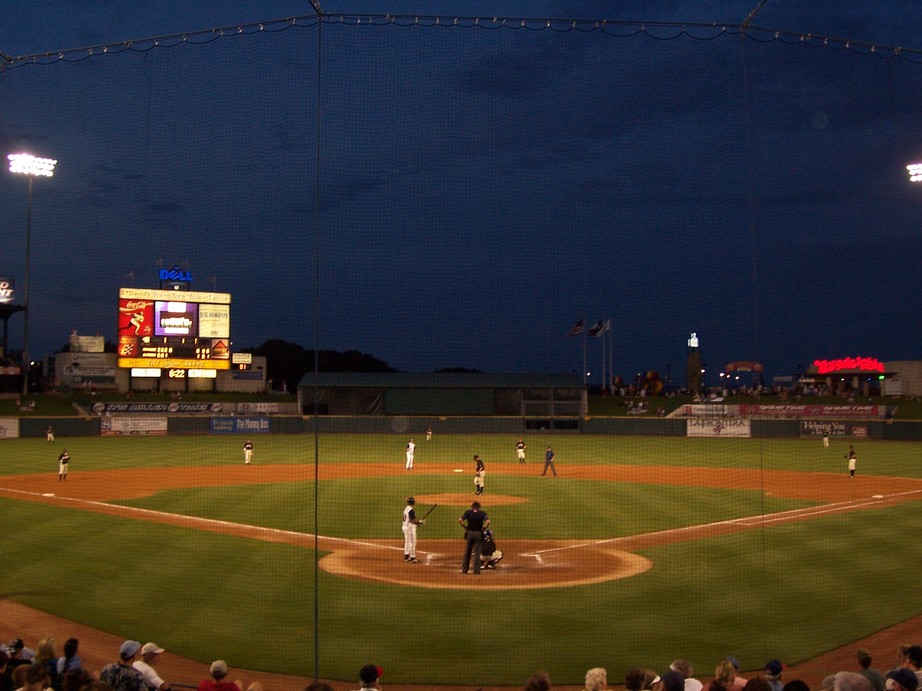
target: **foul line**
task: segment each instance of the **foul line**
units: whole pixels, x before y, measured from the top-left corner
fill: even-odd
[[[159,511],[92,500],[58,496],[48,496],[44,493],[4,488],[0,487],[0,492],[22,495],[61,502],[103,507],[109,511],[123,512],[127,514],[140,514],[167,518],[190,523],[230,528],[237,530],[244,529],[251,532],[272,535],[292,537],[302,541],[315,538],[340,543],[389,549],[397,548],[354,539],[316,535],[306,533],[233,522]]]
[[[686,532],[692,532],[719,526],[738,525],[746,527],[755,527],[771,523],[777,523],[857,509],[887,503],[897,498],[921,494],[922,490],[913,490],[874,498],[862,499],[778,512],[770,514],[744,517],[709,523],[606,539],[538,550],[521,555],[540,559],[539,555],[563,550],[578,549],[588,546],[611,545],[650,537],[676,535]]]

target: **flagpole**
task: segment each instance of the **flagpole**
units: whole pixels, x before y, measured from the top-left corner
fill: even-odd
[[[606,383],[609,388],[609,392],[613,393],[612,389],[614,376],[613,373],[613,331],[611,327],[608,329],[609,345],[609,377]],[[609,317],[609,324],[611,320]]]
[[[588,327],[585,327],[583,333],[583,361],[582,374],[584,388],[587,384],[587,353],[588,331]],[[585,317],[583,319],[584,327],[586,326]]]
[[[605,332],[602,333],[601,354],[601,387],[604,391],[605,381],[606,349],[605,336]]]

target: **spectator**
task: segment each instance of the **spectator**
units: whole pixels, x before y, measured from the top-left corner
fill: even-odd
[[[671,669],[663,674],[662,679],[663,691],[684,691],[685,680],[684,675]]]
[[[727,658],[718,664],[715,669],[714,676],[714,680],[704,686],[704,691],[715,691],[714,682],[721,682],[731,691],[741,691],[747,681],[737,675],[738,663],[732,658]]]
[[[362,667],[359,672],[359,677],[361,684],[361,689],[378,689],[378,679],[383,675],[383,670],[375,665],[368,664]]]
[[[765,678],[770,687],[771,691],[783,691],[783,683],[781,680],[782,674],[784,670],[784,666],[778,659],[773,659],[766,663],[764,670],[765,672]]]
[[[730,663],[732,665],[735,674],[733,684],[727,685],[732,689],[741,689],[746,686],[747,680],[739,674],[740,666],[738,659],[731,655],[725,658],[725,661]]]
[[[703,687],[702,682],[694,677],[694,668],[688,660],[678,659],[672,662],[670,669],[683,675],[685,680],[684,687],[684,691],[701,691]]]
[[[786,683],[784,687],[784,691],[810,691],[810,687],[807,683],[800,679],[795,679]]]
[[[63,650],[64,654],[58,658],[56,667],[58,675],[62,677],[69,671],[77,671],[85,673],[81,659],[77,653],[79,645],[78,639],[70,638],[65,641]]]
[[[28,665],[30,662],[30,658],[26,657],[25,648],[22,638],[15,638],[7,646],[7,654],[9,657],[8,666],[11,673],[17,666]]]
[[[62,691],[87,691],[87,685],[94,683],[100,683],[95,680],[81,668],[73,668],[62,674]]]
[[[904,667],[892,670],[886,674],[886,679],[894,681],[893,691],[916,691],[918,688],[918,679],[914,673],[909,669]],[[836,687],[835,691],[851,691],[844,689],[840,689],[837,681]]]
[[[44,691],[49,684],[48,668],[46,664],[41,662],[32,662],[28,667],[22,666],[25,670],[25,682],[21,691]]]
[[[126,640],[120,647],[118,661],[107,665],[101,670],[99,680],[109,685],[113,691],[147,691],[143,675],[132,666],[141,648],[141,644],[133,640]]]
[[[833,691],[873,691],[869,681],[861,675],[853,672],[842,671],[834,674],[834,682]]]
[[[770,682],[766,679],[758,677],[747,681],[743,691],[771,691]]]
[[[324,682],[315,681],[305,687],[304,691],[334,691],[333,687],[328,684]]]
[[[14,687],[12,682],[12,678],[9,672],[8,667],[9,657],[5,650],[0,649],[0,691],[13,691]]]
[[[605,691],[607,688],[607,671],[603,668],[597,668],[599,667],[590,669],[586,672],[585,681],[585,691]]]
[[[170,685],[160,677],[153,665],[161,654],[165,651],[154,643],[148,642],[143,645],[140,652],[141,659],[134,662],[133,667],[140,672],[144,678],[146,688],[152,691],[169,691]]]
[[[523,691],[549,691],[551,688],[551,681],[548,674],[542,670],[534,673],[527,679],[525,684],[523,687]]]
[[[900,668],[905,667],[907,662],[907,654],[912,644],[902,644],[898,647],[897,654],[897,662],[895,666],[887,671],[893,671]]]
[[[211,678],[202,680],[198,686],[198,691],[241,691],[239,686],[236,682],[225,681],[228,671],[228,667],[225,661],[221,660],[216,660],[211,664],[210,669]]]
[[[61,691],[61,679],[57,672],[57,662],[58,658],[54,648],[55,640],[52,638],[43,638],[39,642],[34,662],[40,662],[46,666],[51,687],[57,691]]]
[[[860,649],[856,651],[855,656],[860,669],[859,673],[867,679],[871,684],[875,691],[884,691],[885,685],[883,674],[878,670],[871,667],[872,663],[872,657],[870,652],[865,649]]]
[[[922,684],[922,648],[918,645],[910,645],[906,652],[906,660],[905,667],[914,672],[920,684]]]
[[[21,650],[20,658],[28,662],[33,662],[35,655],[35,651],[30,648],[25,646],[22,639],[17,638],[13,640],[15,641]]]
[[[26,684],[26,678],[30,665],[19,665],[12,670],[12,677],[13,687],[19,691],[21,691]]]

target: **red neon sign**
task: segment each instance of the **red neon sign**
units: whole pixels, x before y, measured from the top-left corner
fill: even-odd
[[[815,360],[813,363],[817,370],[818,374],[828,374],[845,370],[850,371],[854,370],[884,372],[884,367],[883,363],[875,358],[863,357],[856,357],[852,358],[845,358],[830,360]]]

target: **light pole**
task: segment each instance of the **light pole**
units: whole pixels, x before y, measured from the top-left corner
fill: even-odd
[[[31,247],[31,232],[33,185],[33,178],[37,176],[52,177],[57,160],[35,157],[27,153],[8,154],[10,172],[26,175],[28,182],[28,192],[24,286],[24,320],[22,368],[23,374],[22,397],[28,396],[30,375],[29,335],[29,290]]]

